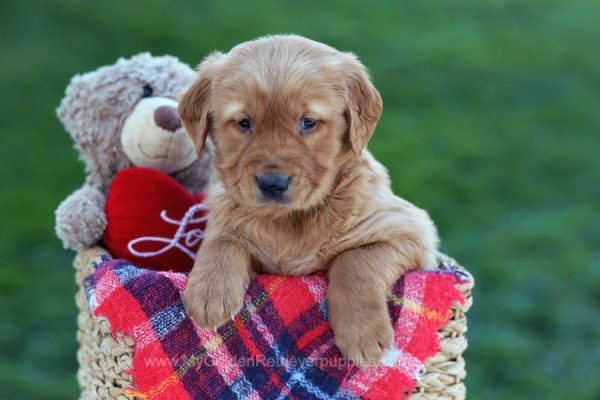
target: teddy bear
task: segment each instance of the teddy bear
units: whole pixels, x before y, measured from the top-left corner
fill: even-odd
[[[170,175],[192,193],[202,192],[210,178],[210,155],[207,151],[198,157],[177,113],[177,98],[194,80],[195,74],[193,69],[171,56],[153,56],[148,53],[142,53],[127,59],[120,58],[116,63],[72,78],[66,90],[66,94],[57,110],[57,115],[72,138],[86,169],[86,177],[84,185],[66,198],[56,210],[56,232],[66,248],[79,251],[89,248],[101,241],[107,222],[104,208],[107,194],[113,179],[119,171],[135,166],[152,168]]]

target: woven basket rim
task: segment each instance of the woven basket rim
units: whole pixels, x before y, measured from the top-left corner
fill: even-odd
[[[113,258],[107,249],[97,246],[76,254],[74,263],[79,290],[76,296],[76,302],[79,309],[77,338],[80,344],[78,354],[79,366],[78,379],[81,390],[81,399],[130,399],[126,395],[126,388],[133,386],[131,375],[125,373],[132,368],[132,360],[135,344],[133,340],[119,332],[113,338],[108,320],[92,318],[85,292],[87,278],[101,262]],[[464,335],[467,329],[465,313],[472,306],[472,289],[475,283],[472,275],[452,258],[441,254],[438,258],[440,269],[450,269],[459,270],[465,280],[456,284],[457,289],[463,293],[464,303],[456,302],[451,309],[451,318],[438,332],[441,347],[437,354],[425,361],[424,370],[417,382],[416,388],[409,397],[410,400],[426,400],[442,398],[453,399],[465,399],[466,389],[462,380],[466,374],[462,354],[468,344]]]

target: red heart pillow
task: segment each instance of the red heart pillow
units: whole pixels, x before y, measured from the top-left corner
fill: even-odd
[[[202,240],[207,218],[207,213],[202,203],[205,198],[204,194],[191,194],[175,179],[159,171],[149,168],[135,167],[120,171],[112,182],[107,198],[105,210],[108,222],[104,234],[103,240],[108,249],[114,257],[127,259],[139,267],[157,270],[168,270],[187,272],[191,270],[198,249]]]

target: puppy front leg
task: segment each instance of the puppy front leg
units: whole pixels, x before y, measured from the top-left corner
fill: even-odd
[[[346,251],[335,258],[331,265],[328,273],[329,279],[328,294],[330,317],[335,343],[342,353],[361,368],[378,364],[384,351],[393,345],[394,333],[387,306],[387,298],[392,286],[405,270],[400,262],[397,249],[387,243],[375,243]]]
[[[200,327],[207,328],[216,328],[232,318],[241,309],[246,289],[251,276],[250,265],[250,256],[247,250],[234,241],[226,238],[218,238],[205,241],[201,247],[193,269],[190,273],[183,297],[183,301],[187,312]]]

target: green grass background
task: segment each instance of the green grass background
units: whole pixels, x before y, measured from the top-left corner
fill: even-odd
[[[186,1],[0,1],[0,184],[0,399],[64,399],[77,397],[74,286],[70,252],[63,251],[53,232],[55,206],[83,181],[83,170],[69,138],[53,113],[71,76],[143,51],[174,54],[193,65],[212,49],[226,50],[240,42],[268,33],[294,32],[357,53],[368,67],[385,102],[385,111],[369,149],[389,167],[397,193],[429,210],[439,227],[444,249],[470,268],[477,280],[475,306],[471,309],[466,381],[471,399],[600,399],[600,156],[600,3],[596,0],[536,0],[304,1],[227,1],[209,3]]]

